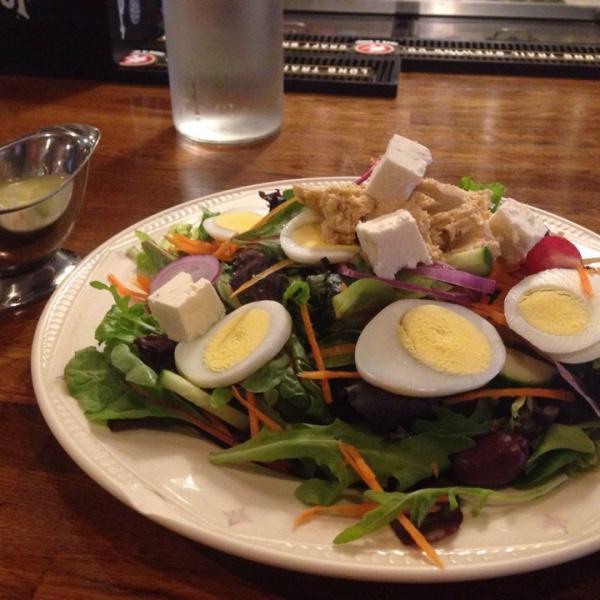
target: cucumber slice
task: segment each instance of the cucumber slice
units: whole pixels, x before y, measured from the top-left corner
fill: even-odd
[[[162,387],[179,395],[186,400],[221,419],[239,430],[248,430],[248,419],[246,415],[235,408],[228,405],[224,405],[216,408],[210,404],[210,395],[206,392],[180,375],[172,371],[166,369],[160,372],[158,382]]]
[[[505,363],[498,376],[506,383],[527,386],[543,386],[549,384],[557,375],[557,369],[552,365],[520,351],[507,347]]]
[[[443,260],[450,265],[458,269],[480,276],[486,276],[490,274],[492,268],[493,258],[490,250],[486,244],[478,247],[463,250],[459,250],[445,254]]]

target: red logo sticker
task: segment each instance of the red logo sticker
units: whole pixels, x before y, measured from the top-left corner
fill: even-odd
[[[356,52],[363,54],[378,55],[393,54],[397,45],[395,42],[376,40],[360,40],[355,43],[354,48]]]
[[[146,51],[134,50],[127,55],[122,58],[119,62],[119,66],[130,67],[147,66],[155,63],[158,59],[151,53]]]

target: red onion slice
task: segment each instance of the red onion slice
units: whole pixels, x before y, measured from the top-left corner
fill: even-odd
[[[178,259],[170,263],[161,269],[153,278],[150,284],[150,293],[152,293],[171,279],[180,272],[185,272],[190,274],[194,282],[202,278],[208,279],[212,284],[217,279],[220,273],[220,261],[215,257],[209,254],[201,255],[189,255]]]
[[[468,292],[460,291],[449,291],[437,290],[422,286],[392,279],[381,278],[368,273],[357,271],[344,264],[337,265],[337,272],[342,275],[356,279],[368,278],[372,279],[376,279],[384,282],[395,288],[413,292],[423,293],[429,296],[448,301],[464,304],[468,304],[472,302],[472,298]]]
[[[496,281],[493,279],[476,275],[454,268],[442,263],[434,263],[432,266],[422,265],[412,269],[405,269],[401,272],[424,276],[444,282],[470,289],[486,294],[492,294],[496,289]]]
[[[592,408],[598,417],[600,417],[600,406],[597,401],[592,398],[582,387],[575,376],[561,363],[557,361],[553,361],[558,370],[559,373],[563,380],[567,383],[580,395],[585,399]]]

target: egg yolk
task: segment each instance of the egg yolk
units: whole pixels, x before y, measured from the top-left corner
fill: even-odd
[[[212,219],[214,223],[223,228],[240,233],[251,229],[263,217],[259,214],[247,211],[232,211],[219,214]]]
[[[412,308],[404,314],[397,325],[397,335],[401,344],[414,359],[439,372],[457,375],[465,375],[479,373],[485,370],[490,364],[492,356],[490,345],[484,335],[466,318],[442,306],[426,304]]]
[[[262,309],[254,308],[241,312],[237,317],[230,319],[214,333],[204,349],[203,360],[206,367],[212,371],[220,372],[235,366],[251,354],[259,345],[266,335],[270,320],[268,312]]]
[[[306,248],[328,248],[332,249],[337,248],[342,248],[347,249],[356,248],[352,245],[332,244],[327,243],[321,236],[320,222],[311,222],[294,228],[291,233],[291,237],[297,244]]]
[[[547,333],[566,336],[583,330],[589,321],[589,311],[584,301],[574,293],[566,289],[548,288],[538,288],[525,293],[517,302],[518,310],[529,325]]]

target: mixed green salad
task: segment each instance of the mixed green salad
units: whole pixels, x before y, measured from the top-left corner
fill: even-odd
[[[124,282],[107,273],[107,282],[92,282],[98,293],[110,293],[115,301],[95,330],[97,345],[77,351],[64,368],[67,387],[91,422],[106,424],[115,431],[131,428],[184,424],[217,443],[208,460],[220,466],[254,462],[298,476],[297,498],[307,507],[296,523],[325,513],[353,518],[333,542],[348,543],[390,525],[404,543],[417,545],[439,564],[430,544],[459,530],[466,505],[475,513],[488,503],[527,503],[549,493],[570,478],[597,468],[600,456],[600,423],[599,414],[600,358],[570,365],[551,359],[506,325],[501,298],[528,275],[523,268],[508,270],[481,249],[425,269],[401,270],[392,281],[377,277],[360,252],[342,265],[323,259],[308,265],[290,260],[282,250],[279,237],[285,225],[305,209],[290,190],[261,193],[269,212],[248,230],[222,242],[211,237],[204,224],[216,214],[206,209],[198,223],[175,225],[158,241],[138,231],[139,242],[129,253],[137,271],[133,282]],[[361,334],[383,311],[406,301],[464,307],[493,328],[507,351],[499,372],[483,383],[460,391],[442,386],[427,394],[417,381],[414,395],[410,392],[413,375],[406,373],[401,394],[366,378],[356,360]],[[228,314],[267,300],[281,305],[290,318],[289,333],[271,357],[231,383],[206,386],[178,364],[178,346],[193,343],[170,340],[146,300],[180,270],[210,281]],[[376,339],[366,354],[386,354]],[[467,177],[463,186],[479,186]],[[600,277],[590,268],[590,277]]]

